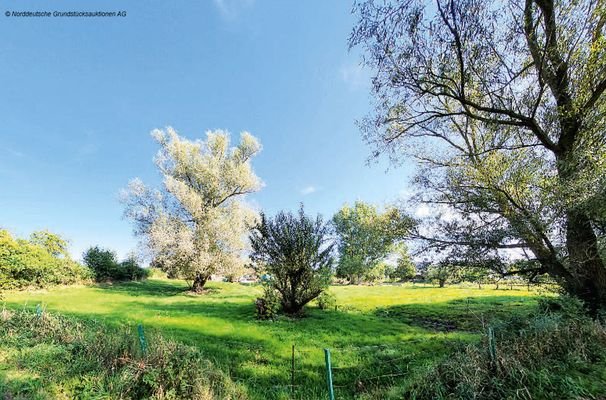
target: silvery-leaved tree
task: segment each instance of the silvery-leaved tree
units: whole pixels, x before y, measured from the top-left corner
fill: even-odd
[[[256,214],[244,201],[245,195],[258,191],[263,184],[251,167],[251,158],[260,152],[261,146],[258,140],[248,132],[242,132],[238,146],[230,147],[229,133],[222,131],[207,132],[206,141],[193,141],[180,137],[173,128],[154,130],[151,134],[161,147],[154,161],[163,176],[163,189],[153,189],[146,187],[139,178],[132,180],[122,196],[125,207],[125,216],[134,222],[136,234],[142,238],[142,242],[154,264],[173,276],[178,276],[192,282],[192,290],[200,292],[212,274],[226,274],[243,263],[243,253],[246,249],[246,228],[256,220]]]
[[[446,208],[458,216],[417,235],[438,250],[450,249],[455,257],[498,267],[506,249],[527,256],[531,261],[523,271],[531,275],[548,274],[559,282],[566,291],[581,298],[594,312],[606,305],[606,270],[604,245],[606,237],[606,14],[604,1],[584,0],[517,0],[497,1],[475,0],[438,0],[370,1],[357,2],[356,9],[359,20],[349,44],[364,46],[366,63],[374,69],[373,90],[376,100],[376,112],[361,123],[368,141],[376,146],[375,155],[386,152],[396,159],[405,154],[418,160],[422,168],[417,180],[422,201]]]

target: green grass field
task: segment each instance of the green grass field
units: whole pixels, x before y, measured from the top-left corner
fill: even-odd
[[[507,290],[481,289],[457,286],[442,288],[406,284],[402,286],[338,286],[330,288],[337,298],[338,310],[322,311],[312,304],[302,319],[281,318],[276,321],[256,321],[253,300],[262,292],[260,287],[210,282],[206,295],[187,294],[185,282],[154,279],[143,282],[96,286],[63,287],[43,291],[7,292],[4,299],[6,308],[35,308],[39,303],[48,310],[87,319],[101,320],[110,324],[143,324],[147,330],[157,330],[166,336],[200,348],[206,356],[246,389],[252,399],[327,399],[323,348],[331,348],[337,399],[360,398],[401,398],[402,389],[429,364],[448,355],[458,345],[477,340],[491,320],[513,313],[528,314],[536,303],[537,293],[522,289]],[[15,374],[10,365],[0,366],[0,386],[13,387],[18,383],[10,381]],[[38,374],[27,380],[21,380],[18,385],[30,386],[54,384],[52,377]],[[295,349],[294,390],[291,386],[292,345]]]

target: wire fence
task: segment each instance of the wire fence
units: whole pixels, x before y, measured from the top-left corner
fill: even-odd
[[[218,345],[251,352],[254,358],[258,356],[260,364],[270,364],[275,375],[270,378],[277,383],[270,386],[273,390],[289,393],[291,398],[297,398],[298,393],[309,395],[310,390],[318,394],[318,399],[325,398],[331,400],[342,397],[351,398],[353,394],[365,392],[377,388],[396,384],[409,378],[413,368],[418,367],[419,361],[431,357],[421,350],[412,351],[412,344],[421,339],[413,339],[392,343],[360,345],[333,346],[326,348],[318,344],[317,348],[310,348],[308,343],[303,347],[293,344],[270,350],[259,344],[244,341],[217,339]],[[496,359],[498,334],[494,331],[503,329],[497,326],[491,326],[484,321],[484,316],[469,310],[470,314],[481,320],[481,327],[488,340],[488,351],[492,359]],[[267,377],[243,373],[239,366],[235,366],[228,373],[233,380],[247,385],[267,388]],[[154,344],[148,342],[143,324],[138,324],[135,332],[143,354],[147,353],[148,347]],[[38,318],[43,318],[47,308],[39,304],[34,308]],[[469,306],[470,299],[463,299],[463,304]],[[253,368],[258,365],[253,362]]]
[[[304,394],[309,395],[310,391],[317,393],[319,399],[351,398],[353,394],[364,392],[376,387],[391,385],[407,378],[411,370],[411,365],[419,353],[406,351],[403,345],[372,345],[323,348],[319,347],[315,349],[300,348],[293,343],[288,354],[283,354],[276,366],[282,373],[273,379],[282,381],[270,386],[274,391],[291,393],[291,398],[298,398],[297,394]],[[255,380],[249,376],[233,376],[233,380],[250,385],[255,385]]]

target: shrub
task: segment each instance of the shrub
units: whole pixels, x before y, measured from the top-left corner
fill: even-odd
[[[88,249],[83,255],[84,263],[93,271],[96,282],[138,280],[145,279],[149,275],[148,271],[140,267],[134,257],[130,257],[124,261],[119,263],[116,255],[113,251],[95,246]]]
[[[268,285],[279,294],[282,310],[289,314],[299,314],[306,304],[321,294],[324,289],[328,287],[330,281],[333,259],[331,254],[333,245],[328,243],[329,226],[325,224],[320,216],[313,219],[306,215],[302,206],[297,214],[281,212],[272,219],[268,218],[261,212],[260,222],[253,228],[250,237],[252,249],[251,259],[255,263],[258,275],[266,273],[272,278],[268,280]]]
[[[56,398],[59,393],[61,398],[175,399],[246,399],[244,392],[200,353],[197,349],[168,340],[152,332],[146,332],[147,350],[144,354],[140,347],[136,328],[128,326],[118,328],[105,326],[94,321],[78,321],[74,319],[46,313],[39,317],[34,313],[25,311],[3,313],[0,323],[0,341],[4,348],[15,349],[3,359],[3,367],[26,368],[39,376],[43,393],[18,393],[15,398]],[[44,360],[48,355],[48,349],[52,350],[52,359]],[[3,393],[8,398],[13,398],[12,393]]]
[[[323,291],[317,298],[316,301],[319,308],[323,310],[331,310],[335,308],[337,304],[336,297],[331,293],[327,291]]]
[[[64,247],[66,242],[57,235],[46,232],[39,232],[32,235],[32,241],[13,238],[7,230],[0,230],[0,289],[17,289],[29,287],[45,287],[50,285],[69,284],[88,281],[92,276],[89,270],[78,263],[70,259]]]
[[[264,296],[256,299],[255,303],[256,309],[256,315],[257,319],[263,320],[274,319],[278,314],[280,310],[280,300],[277,292],[273,288],[269,286],[265,286]]]
[[[150,267],[151,268],[147,268],[148,276],[150,278],[163,279],[167,279],[167,273],[158,268]]]
[[[141,280],[147,278],[149,275],[149,271],[139,266],[137,260],[133,258],[128,258],[128,259],[120,263],[118,267],[118,275],[121,275],[122,279],[120,280]]]
[[[591,398],[606,391],[606,383],[603,376],[592,376],[593,371],[606,370],[606,330],[604,326],[586,316],[578,300],[565,298],[544,300],[532,318],[513,318],[494,326],[494,340],[496,344],[491,352],[490,339],[486,335],[479,345],[467,346],[444,361],[434,366],[405,393],[404,398],[426,399],[517,399],[556,398],[560,399]],[[591,364],[600,366],[588,368]]]

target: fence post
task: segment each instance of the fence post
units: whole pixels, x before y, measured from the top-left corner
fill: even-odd
[[[295,387],[295,346],[293,343],[292,348],[291,368],[291,392],[294,393]]]
[[[327,382],[329,393],[329,400],[335,400],[334,393],[332,377],[331,361],[330,354],[330,350],[326,347],[324,350],[325,355],[325,359],[327,374]]]
[[[493,369],[496,365],[496,344],[494,335],[494,331],[492,327],[488,327],[488,341],[489,353],[491,361],[492,365],[493,363]]]
[[[142,351],[145,356],[147,352],[147,344],[144,333],[143,325],[139,323],[138,328],[138,333],[140,345]]]

